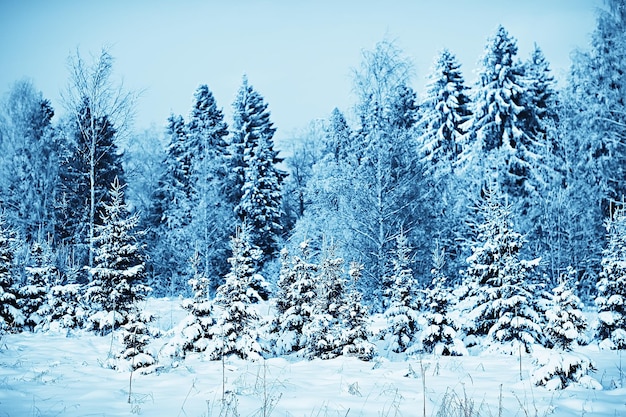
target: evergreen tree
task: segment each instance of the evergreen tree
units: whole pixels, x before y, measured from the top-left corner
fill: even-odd
[[[511,210],[509,205],[502,203],[500,192],[495,185],[491,185],[483,190],[483,199],[479,204],[477,214],[479,218],[475,225],[476,239],[472,247],[473,253],[467,259],[468,266],[464,272],[470,286],[468,317],[469,321],[468,330],[469,334],[488,335],[491,341],[514,345],[524,345],[526,351],[530,351],[531,345],[540,342],[542,333],[539,316],[533,292],[537,286],[530,274],[538,264],[539,259],[529,261],[518,258],[524,242],[523,236],[513,230]]]
[[[607,233],[607,245],[603,252],[602,265],[602,270],[597,286],[597,295],[596,302],[599,312],[598,316],[599,320],[598,335],[602,343],[613,349],[626,349],[626,212],[625,208],[619,208],[614,214],[613,218],[605,222]]]
[[[20,330],[24,324],[25,318],[19,308],[17,293],[15,286],[13,271],[13,261],[15,256],[14,247],[14,233],[6,223],[4,213],[0,213],[0,332],[3,333]]]
[[[282,203],[281,186],[286,174],[276,167],[282,160],[274,149],[273,138],[275,130],[269,118],[270,114],[262,97],[248,82],[245,76],[234,105],[234,123],[229,152],[230,156],[229,170],[230,174],[227,180],[229,193],[227,198],[233,205],[237,216],[252,227],[252,243],[260,248],[266,257],[271,257],[278,249],[278,240],[282,233],[281,217],[282,213]]]
[[[147,374],[155,370],[156,360],[153,354],[149,351],[148,346],[151,339],[147,325],[153,318],[142,313],[135,307],[128,314],[127,323],[121,326],[121,336],[123,348],[118,357],[121,360],[125,361],[128,365],[131,371],[138,371],[143,374]]]
[[[215,325],[211,331],[216,342],[215,351],[211,353],[214,360],[224,356],[234,354],[243,359],[260,359],[261,349],[258,341],[259,337],[258,327],[260,322],[260,317],[253,304],[261,298],[257,291],[253,287],[253,280],[258,280],[257,274],[252,267],[248,249],[251,245],[245,229],[239,231],[231,240],[232,255],[229,259],[232,268],[225,278],[225,282],[218,289],[215,303],[221,310]]]
[[[48,304],[48,294],[52,285],[57,283],[59,276],[58,269],[54,266],[52,258],[52,250],[47,243],[42,244],[37,241],[31,245],[29,265],[25,267],[25,284],[20,287],[19,292],[19,301],[20,308],[25,317],[25,324],[31,331],[43,324],[44,320],[50,315],[50,307]]]
[[[547,323],[545,329],[546,333],[546,337],[550,347],[554,347],[568,352],[581,338],[582,334],[587,327],[587,322],[581,310],[582,306],[580,299],[576,296],[572,287],[572,282],[577,272],[570,267],[567,273],[562,274],[560,278],[561,282],[553,289],[548,308],[545,314]]]
[[[455,56],[447,50],[443,50],[438,56],[430,76],[426,94],[420,106],[420,121],[418,125],[418,150],[424,170],[421,195],[423,219],[432,226],[423,232],[427,239],[434,237],[446,247],[450,248],[448,261],[446,265],[449,273],[456,275],[462,261],[461,250],[457,248],[465,228],[461,221],[464,216],[466,198],[463,194],[466,179],[456,175],[459,155],[467,135],[467,122],[471,114],[469,109],[471,104],[460,67]]]
[[[115,142],[116,130],[106,115],[98,117],[92,113],[91,104],[85,97],[82,105],[68,127],[69,145],[60,168],[60,180],[61,184],[59,201],[57,205],[57,233],[60,243],[75,246],[87,265],[90,258],[93,236],[95,226],[103,226],[104,206],[110,202],[108,189],[116,177],[123,181],[123,170],[121,157]]]
[[[515,196],[529,194],[536,186],[535,170],[534,138],[527,129],[523,116],[525,98],[529,93],[524,84],[523,66],[516,59],[518,49],[516,41],[501,25],[488,43],[479,70],[479,82],[472,100],[472,116],[468,122],[470,133],[462,157],[465,165],[473,168],[478,167],[484,171],[477,174],[477,178],[486,175],[496,177],[506,193]]]
[[[369,314],[367,309],[361,302],[362,297],[359,291],[357,290],[356,285],[361,276],[363,265],[353,262],[350,264],[349,275],[352,281],[345,298],[345,303],[342,307],[341,311],[342,315],[343,328],[339,335],[338,344],[341,350],[341,354],[345,356],[354,356],[362,360],[367,361],[371,360],[376,354],[376,346],[369,341],[371,337],[371,332],[369,329]]]
[[[162,276],[163,281],[169,278],[169,282],[162,282],[163,286],[169,285],[169,294],[176,294],[184,292],[186,283],[191,276],[189,262],[194,252],[193,238],[189,235],[189,227],[192,223],[194,207],[192,199],[192,158],[194,153],[190,148],[186,125],[182,116],[169,115],[166,132],[169,142],[164,163],[165,169],[155,192],[153,210],[150,216],[152,225],[156,233],[149,249],[156,275]]]
[[[409,265],[410,259],[410,249],[407,238],[402,231],[396,238],[396,248],[390,285],[390,304],[385,313],[388,325],[386,332],[390,339],[390,349],[394,352],[405,352],[414,344],[419,327],[418,319],[420,307],[420,298],[417,291],[417,282],[413,277],[413,273]]]
[[[453,296],[445,286],[447,279],[443,272],[445,261],[445,251],[437,247],[433,253],[433,268],[431,272],[433,276],[431,287],[426,291],[425,302],[425,306],[427,309],[426,320],[426,324],[421,335],[421,340],[424,351],[428,353],[433,353],[446,356],[461,356],[467,353],[462,341],[457,336],[457,331],[449,316],[449,310]]]
[[[190,233],[195,243],[195,249],[203,259],[201,267],[205,272],[205,276],[223,276],[227,271],[228,237],[234,229],[234,217],[227,204],[225,187],[226,183],[228,152],[226,138],[228,131],[222,112],[218,107],[213,95],[206,85],[200,85],[194,95],[194,102],[187,127],[187,150],[191,165],[191,207],[193,207]],[[219,281],[212,284],[213,291],[218,287]]]
[[[461,71],[456,58],[450,51],[444,49],[438,57],[430,77],[426,95],[420,107],[420,126],[422,133],[420,140],[420,145],[424,161],[428,163],[427,172],[439,177],[452,171],[461,150],[462,140],[466,132],[465,124],[470,116],[470,101]]]
[[[345,289],[346,283],[342,272],[343,259],[334,256],[334,249],[331,247],[326,249],[319,267],[319,272],[316,278],[317,283],[316,288],[317,296],[314,302],[314,307],[312,319],[308,326],[303,329],[307,341],[306,354],[309,358],[331,359],[341,354],[340,338],[344,328],[342,320],[342,308],[345,304]]]
[[[96,248],[95,266],[89,271],[93,279],[88,283],[84,296],[85,300],[91,310],[89,321],[92,328],[101,332],[108,332],[116,328],[118,324],[122,325],[128,323],[128,314],[138,301],[144,298],[150,289],[141,283],[144,279],[145,265],[143,250],[139,243],[138,237],[140,233],[135,229],[139,222],[138,214],[129,214],[124,199],[123,187],[117,177],[111,185],[110,198],[111,203],[105,205],[105,211],[103,215],[103,225],[98,226],[95,238]]]
[[[182,307],[190,313],[182,322],[180,334],[177,339],[169,343],[174,346],[176,356],[184,356],[186,352],[203,352],[209,349],[212,339],[212,328],[215,324],[215,319],[212,315],[213,309],[213,305],[211,299],[211,280],[205,276],[200,267],[202,260],[197,253],[192,259],[192,267],[195,273],[193,278],[189,280],[193,297],[189,300],[183,302]]]
[[[275,338],[275,348],[278,354],[297,352],[307,346],[307,341],[304,330],[310,326],[314,312],[314,304],[316,296],[316,289],[315,278],[319,269],[317,264],[311,263],[309,244],[305,241],[299,245],[300,254],[290,258],[287,249],[281,250],[281,269],[276,300],[276,318],[274,326]]]

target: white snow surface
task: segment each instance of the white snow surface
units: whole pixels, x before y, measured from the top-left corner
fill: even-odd
[[[243,361],[233,357],[220,361],[210,361],[201,354],[188,354],[184,360],[159,355],[159,371],[145,375],[132,373],[132,390],[129,395],[130,371],[109,369],[106,364],[112,347],[114,354],[120,350],[121,342],[117,336],[97,336],[87,331],[65,332],[48,332],[3,335],[0,339],[0,416],[127,416],[135,414],[149,416],[216,416],[223,415],[258,416],[436,416],[441,409],[459,402],[473,402],[477,415],[596,416],[626,416],[626,352],[600,349],[597,344],[576,348],[572,355],[591,359],[597,371],[585,379],[562,390],[554,390],[531,383],[538,362],[526,354],[522,358],[521,381],[517,355],[473,352],[468,356],[450,357],[389,354],[368,362],[342,357],[330,360],[305,360],[294,356],[255,361]],[[149,347],[155,355],[168,341],[167,333],[188,314],[180,307],[181,299],[148,299],[145,309],[157,317],[154,323],[162,331],[163,337],[153,339]]]

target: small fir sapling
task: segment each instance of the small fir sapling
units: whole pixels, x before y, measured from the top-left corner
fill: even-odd
[[[25,325],[29,330],[33,330],[38,327],[44,324],[45,319],[50,315],[50,306],[48,303],[48,294],[52,285],[58,280],[58,271],[52,262],[52,252],[50,247],[45,243],[34,242],[31,247],[29,265],[25,267],[25,284],[19,288],[19,298],[18,302],[21,310],[25,318]]]
[[[431,287],[425,291],[425,305],[427,312],[425,316],[426,324],[421,334],[422,349],[426,352],[446,356],[459,356],[466,355],[467,351],[464,344],[457,336],[457,330],[448,315],[452,297],[451,292],[445,286],[447,279],[443,271],[445,263],[445,250],[437,244],[433,252],[433,269],[430,271],[433,276]]]
[[[290,258],[287,249],[281,250],[281,260],[282,264],[278,284],[278,292],[276,300],[276,306],[277,314],[274,326],[274,346],[277,354],[285,354],[297,352],[305,348],[307,341],[303,330],[310,326],[314,312],[314,301],[316,297],[316,286],[315,279],[320,267],[310,261],[311,256],[308,244],[305,240],[299,246],[300,254]]]
[[[340,333],[342,332],[341,309],[345,302],[345,280],[342,269],[343,259],[334,257],[334,249],[331,247],[326,250],[319,268],[316,287],[317,297],[314,303],[314,312],[311,323],[303,329],[307,340],[307,357],[312,358],[331,359],[341,354],[339,343]]]
[[[191,261],[194,272],[194,277],[188,281],[194,297],[183,301],[182,306],[189,314],[183,320],[176,330],[177,334],[174,337],[168,344],[167,351],[171,356],[184,357],[187,352],[203,352],[207,350],[211,344],[212,338],[211,330],[215,323],[215,319],[212,315],[213,307],[210,295],[211,282],[199,268],[202,260],[197,251]]]
[[[48,296],[49,314],[46,319],[45,328],[56,330],[65,329],[69,330],[81,327],[84,323],[85,319],[87,313],[82,303],[82,285],[77,283],[77,278],[80,272],[79,268],[69,261],[66,270],[60,274],[59,279],[50,289]]]
[[[225,282],[218,289],[214,305],[221,310],[211,331],[214,343],[211,354],[211,359],[219,359],[225,356],[233,354],[243,359],[250,359],[255,360],[261,358],[261,349],[258,328],[260,324],[260,317],[253,304],[261,298],[256,290],[252,288],[253,277],[258,275],[251,265],[249,246],[251,246],[244,228],[239,230],[231,240],[232,255],[229,259],[232,268],[225,278]]]
[[[602,346],[611,349],[626,349],[626,210],[621,206],[605,224],[607,232],[607,245],[604,251],[601,263],[602,269],[597,285],[597,295],[596,302],[599,312],[598,316],[599,324],[597,331]]]
[[[369,314],[366,306],[362,305],[362,298],[361,293],[357,290],[356,285],[362,274],[363,265],[356,262],[350,262],[349,273],[351,281],[342,311],[342,318],[344,327],[339,336],[339,344],[341,348],[341,353],[345,356],[353,356],[365,361],[372,360],[377,353],[375,345],[369,341],[372,335],[369,329]]]
[[[416,341],[416,336],[420,327],[418,322],[420,306],[420,297],[417,290],[418,285],[413,276],[413,272],[409,265],[410,261],[410,248],[406,237],[402,231],[396,238],[396,248],[392,274],[390,278],[391,288],[391,296],[390,305],[385,314],[387,321],[386,336],[389,340],[389,348],[394,352],[398,353],[407,351]]]
[[[106,203],[103,217],[104,225],[96,225],[95,246],[96,257],[94,267],[89,270],[93,278],[87,285],[84,295],[85,301],[90,310],[88,323],[91,328],[101,333],[107,333],[113,330],[119,325],[127,324],[128,314],[134,306],[134,303],[142,300],[151,289],[141,283],[145,276],[145,263],[142,245],[139,240],[141,233],[135,230],[139,223],[139,218],[137,214],[130,214],[124,199],[123,186],[116,177],[110,191],[110,203]]]
[[[560,276],[560,283],[553,289],[545,315],[547,321],[545,329],[548,347],[555,348],[565,351],[570,351],[583,336],[583,332],[587,329],[587,322],[581,310],[582,304],[578,296],[576,296],[572,288],[572,281],[576,275],[576,271],[572,267],[568,267],[568,271]]]
[[[15,255],[14,242],[15,238],[13,230],[6,224],[6,220],[3,212],[0,212],[0,334],[7,332],[20,331],[25,323],[25,318],[20,309],[18,303],[18,292],[15,286],[13,271],[13,262]]]
[[[121,326],[121,336],[123,348],[118,357],[119,361],[115,367],[121,369],[121,363],[125,363],[129,367],[131,371],[139,371],[144,374],[155,371],[156,360],[154,356],[148,349],[151,338],[149,330],[147,326],[153,319],[151,315],[143,313],[137,308],[129,312],[127,323]]]

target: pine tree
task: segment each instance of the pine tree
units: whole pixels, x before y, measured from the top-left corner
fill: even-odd
[[[603,344],[613,349],[626,349],[626,212],[625,208],[619,208],[614,214],[612,219],[607,220],[605,224],[607,232],[607,244],[603,253],[602,264],[602,270],[597,286],[597,295],[596,302],[599,312],[598,317],[599,321],[598,336]]]
[[[260,317],[253,304],[262,297],[252,288],[256,273],[252,267],[248,249],[251,245],[245,229],[239,231],[231,240],[232,255],[229,259],[232,268],[225,278],[225,282],[218,289],[215,304],[221,311],[212,330],[213,337],[216,341],[215,350],[212,354],[213,359],[218,359],[224,356],[234,354],[243,359],[260,359],[261,349],[258,341],[259,337],[258,327],[260,323]]]
[[[13,248],[15,238],[13,230],[6,224],[4,213],[0,213],[0,333],[20,330],[24,324],[25,318],[19,308],[17,293],[15,286],[13,271],[13,261],[15,256],[14,247]]]
[[[234,215],[228,207],[226,199],[226,182],[228,153],[226,137],[228,134],[227,125],[224,121],[223,113],[218,107],[213,95],[206,85],[200,85],[194,95],[194,102],[187,127],[188,142],[187,149],[191,163],[191,207],[193,207],[190,234],[194,242],[194,251],[198,251],[203,260],[201,267],[207,277],[222,276],[227,272],[228,237],[234,231]],[[216,282],[211,285],[213,292],[220,282]]]
[[[276,298],[276,318],[274,327],[275,337],[275,349],[278,354],[286,354],[300,351],[305,348],[307,341],[304,330],[310,326],[314,312],[314,301],[316,297],[316,289],[315,278],[319,269],[317,264],[311,263],[309,244],[305,241],[299,245],[300,254],[290,258],[287,249],[281,250],[281,259],[282,265],[278,285],[278,292]]]
[[[371,360],[376,354],[376,348],[374,344],[369,341],[371,337],[371,332],[369,329],[369,314],[367,309],[361,302],[362,297],[359,291],[357,290],[356,285],[361,276],[363,266],[355,262],[350,263],[349,275],[351,279],[351,283],[346,295],[344,304],[341,309],[341,317],[343,325],[338,338],[338,346],[342,355],[347,356],[353,356],[365,361]]]
[[[57,283],[59,276],[58,270],[54,265],[52,259],[52,248],[46,243],[42,243],[36,242],[31,245],[29,266],[25,266],[25,285],[20,287],[19,296],[19,302],[20,308],[26,319],[25,324],[31,331],[37,327],[44,324],[44,320],[50,315],[50,307],[48,304],[48,294],[52,286]]]
[[[420,307],[420,299],[417,289],[417,282],[413,277],[413,273],[409,265],[410,259],[410,249],[407,238],[402,231],[396,238],[396,247],[392,275],[390,279],[390,304],[385,314],[388,323],[386,332],[390,339],[390,350],[398,353],[407,351],[414,344],[419,328],[418,318]]]
[[[309,358],[331,359],[341,354],[340,338],[343,330],[342,315],[342,308],[345,304],[345,288],[346,284],[342,269],[344,259],[335,257],[333,247],[326,249],[319,267],[319,272],[316,278],[317,283],[316,288],[317,296],[314,305],[312,320],[307,327],[303,329],[307,341],[306,354]]]
[[[487,44],[479,73],[479,82],[472,100],[472,116],[468,123],[469,139],[464,148],[462,159],[465,165],[471,168],[479,167],[485,171],[478,174],[478,178],[484,175],[496,176],[505,192],[514,196],[524,195],[536,188],[535,168],[534,139],[526,128],[523,117],[525,98],[529,93],[524,84],[523,66],[516,59],[518,49],[516,41],[501,25]]]
[[[96,226],[103,226],[104,205],[110,203],[109,188],[116,177],[123,181],[123,173],[122,160],[115,141],[117,131],[107,116],[98,116],[93,114],[89,100],[85,97],[82,105],[67,128],[71,145],[66,152],[60,168],[60,194],[57,206],[57,233],[60,243],[73,245],[84,258],[84,264],[91,266],[89,263],[92,258],[92,238]]]
[[[427,172],[439,176],[452,171],[461,150],[462,140],[466,133],[464,125],[470,116],[470,101],[460,68],[456,58],[450,51],[444,49],[438,57],[433,70],[431,74],[426,95],[420,106],[420,127],[423,133],[420,139],[423,160],[428,163]]]
[[[502,197],[496,185],[492,185],[483,190],[483,198],[478,207],[479,220],[475,224],[476,239],[472,247],[472,254],[467,259],[468,266],[464,272],[470,286],[470,305],[468,313],[468,330],[469,334],[488,335],[490,340],[500,343],[522,344],[526,351],[530,351],[532,345],[541,341],[542,330],[533,292],[536,287],[530,274],[538,264],[539,259],[529,261],[518,258],[524,242],[522,235],[514,231],[510,206],[501,202]]]
[[[234,122],[231,142],[229,147],[230,161],[229,165],[230,175],[227,182],[230,193],[227,198],[234,206],[235,212],[241,221],[249,224],[252,228],[251,238],[253,244],[261,249],[266,257],[271,257],[278,249],[278,240],[282,233],[281,217],[282,213],[282,203],[281,186],[286,174],[277,167],[282,160],[274,149],[273,138],[275,130],[269,118],[270,114],[260,94],[256,92],[245,77],[234,104]]]
[[[452,296],[449,290],[445,286],[447,279],[443,272],[445,261],[445,251],[437,246],[433,254],[433,268],[431,272],[433,276],[431,287],[426,291],[425,302],[425,307],[427,308],[426,323],[421,335],[421,342],[425,352],[446,356],[461,356],[467,353],[462,341],[457,336],[457,331],[449,316],[449,311],[452,300]]]
[[[212,314],[213,312],[213,304],[211,300],[211,280],[205,276],[200,267],[203,261],[197,253],[191,260],[194,273],[194,277],[188,282],[191,287],[192,293],[192,298],[183,302],[182,307],[189,312],[188,316],[182,321],[180,333],[177,338],[169,343],[175,348],[173,354],[177,356],[184,356],[186,352],[202,352],[207,351],[210,347],[213,339],[212,328],[215,324],[215,319]]]
[[[582,306],[580,299],[576,296],[572,287],[572,282],[577,272],[570,267],[567,272],[561,275],[559,284],[553,289],[548,308],[545,314],[547,322],[545,327],[546,337],[550,347],[557,348],[566,351],[570,351],[581,338],[582,334],[587,327],[587,322],[581,310]]]
[[[135,307],[128,314],[127,323],[121,326],[121,336],[123,348],[117,357],[127,363],[131,371],[135,371],[139,370],[140,373],[145,374],[155,371],[156,359],[148,348],[151,338],[147,324],[153,319],[150,315],[142,314],[139,309]]]
[[[103,215],[103,225],[98,226],[95,238],[96,248],[95,266],[90,271],[92,279],[87,285],[84,296],[91,310],[89,321],[93,329],[104,333],[113,330],[118,326],[128,323],[128,314],[138,301],[142,300],[150,289],[142,284],[144,278],[145,264],[143,249],[140,245],[138,237],[139,232],[135,229],[139,222],[138,214],[129,214],[124,199],[123,187],[117,178],[111,183],[110,198],[111,203],[105,205],[105,211]]]

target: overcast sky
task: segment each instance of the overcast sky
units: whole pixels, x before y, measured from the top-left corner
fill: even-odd
[[[372,49],[375,43],[385,38],[394,39],[415,65],[414,89],[422,91],[434,58],[440,49],[447,47],[459,58],[467,82],[474,80],[474,72],[487,40],[501,23],[518,41],[521,56],[525,59],[536,41],[543,50],[557,76],[569,68],[571,50],[586,47],[595,24],[595,12],[602,0],[430,0],[342,1],[256,0],[188,1],[135,0],[71,1],[67,0],[0,0],[0,91],[6,92],[14,81],[27,76],[61,113],[60,91],[67,85],[67,57],[78,48],[84,57],[97,53],[106,45],[115,59],[115,76],[123,77],[126,88],[145,91],[137,105],[135,128],[142,129],[153,123],[162,127],[171,112],[188,116],[193,92],[199,84],[207,83],[230,120],[230,108],[244,73],[248,74],[249,81],[267,100],[279,137],[284,138],[314,119],[328,116],[335,106],[346,111],[353,103],[351,69],[359,65],[362,49]]]

